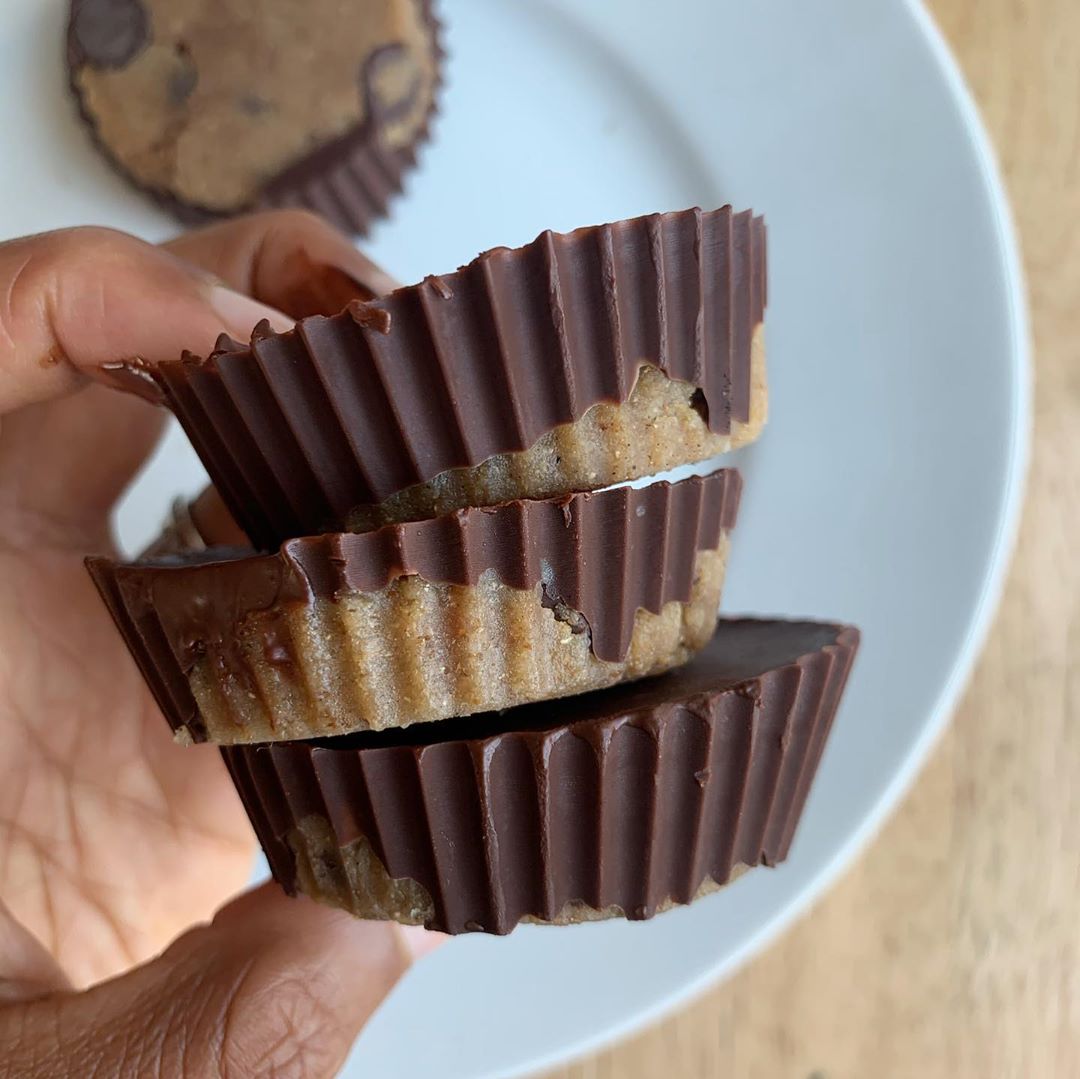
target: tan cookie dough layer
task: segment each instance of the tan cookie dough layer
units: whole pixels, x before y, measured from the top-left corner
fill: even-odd
[[[150,41],[129,63],[117,68],[82,65],[72,72],[73,82],[101,140],[138,183],[214,213],[234,211],[252,205],[264,186],[290,166],[367,120],[370,94],[382,119],[375,134],[389,150],[412,144],[429,111],[437,78],[431,24],[424,16],[420,0],[316,0],[252,3],[218,0],[142,0],[150,19]]]
[[[196,662],[188,678],[211,742],[255,742],[328,736],[356,730],[377,730],[504,708],[531,701],[564,696],[662,672],[687,661],[713,634],[729,546],[726,533],[717,549],[697,552],[690,601],[667,603],[658,614],[638,609],[627,656],[620,662],[600,661],[592,652],[589,632],[579,613],[544,606],[541,585],[527,591],[508,587],[489,570],[475,586],[431,583],[416,576],[402,577],[376,593],[356,592],[332,599],[317,599],[283,616],[273,609],[250,616],[239,629],[238,647],[249,676],[243,679],[206,657]],[[273,638],[283,647],[267,650],[266,641]]]
[[[712,433],[697,406],[694,386],[669,378],[652,365],[643,366],[628,399],[621,404],[601,403],[590,408],[579,421],[556,427],[527,450],[492,457],[478,466],[447,471],[430,482],[405,489],[375,506],[359,507],[346,520],[349,531],[366,531],[384,524],[425,519],[470,506],[487,506],[517,499],[541,499],[572,491],[586,491],[655,474],[684,464],[700,462],[752,442],[759,436],[767,418],[767,387],[763,323],[757,326],[752,337],[750,420],[732,422],[730,434]]]

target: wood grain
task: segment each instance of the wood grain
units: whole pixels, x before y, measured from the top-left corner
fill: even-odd
[[[656,1076],[821,1079],[1041,1077],[1080,1075],[1080,488],[1080,4],[1075,0],[932,0],[930,7],[960,58],[998,148],[1018,219],[1031,295],[1036,353],[1035,436],[1027,502],[1017,554],[995,628],[956,719],[911,794],[865,856],[807,917],[748,968],[671,1020],[591,1060],[553,1072],[550,1079],[644,1079]]]

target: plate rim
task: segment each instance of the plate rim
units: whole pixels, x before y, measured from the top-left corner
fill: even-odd
[[[969,683],[997,615],[1015,552],[1025,499],[1031,452],[1033,367],[1030,313],[1019,235],[999,159],[973,94],[950,44],[923,0],[898,0],[916,25],[956,105],[986,189],[1007,292],[1010,365],[1010,410],[1003,500],[985,577],[962,643],[948,675],[911,746],[872,807],[830,859],[822,863],[801,890],[790,898],[786,905],[708,971],[617,1024],[535,1059],[513,1074],[519,1079],[528,1079],[610,1047],[682,1009],[742,968],[792,926],[866,849],[908,793],[948,725]]]

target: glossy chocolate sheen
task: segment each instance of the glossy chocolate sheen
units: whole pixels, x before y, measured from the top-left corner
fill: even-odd
[[[508,933],[522,918],[556,919],[573,903],[601,910],[617,907],[630,919],[648,918],[670,902],[689,903],[706,882],[725,883],[737,865],[777,864],[786,856],[858,645],[860,633],[848,625],[721,619],[712,642],[688,665],[659,677],[569,698],[395,732],[221,749],[276,878],[292,894],[297,890],[296,861],[287,837],[300,822],[313,815],[328,820],[340,849],[364,836],[391,877],[419,881],[435,904],[430,929]]]
[[[442,85],[442,69],[445,58],[441,24],[433,12],[432,0],[420,0],[420,9],[430,29],[435,75],[428,111],[410,144],[393,149],[379,137],[378,124],[392,118],[372,107],[377,99],[368,85],[376,77],[379,55],[369,57],[360,74],[358,90],[369,99],[364,120],[337,138],[327,141],[270,179],[249,205],[235,213],[277,208],[302,207],[317,212],[343,231],[364,235],[375,221],[387,214],[393,197],[401,192],[405,175],[417,164],[417,148],[427,141]],[[89,113],[73,75],[82,64],[106,69],[123,67],[152,41],[150,18],[140,0],[72,0],[67,33],[67,57],[70,85],[82,118],[99,150],[129,181],[184,223],[196,225],[231,215],[182,200],[164,190],[136,181],[100,137],[94,117]]]
[[[243,675],[247,667],[236,638],[245,619],[253,613],[358,592],[375,592],[399,577],[414,574],[434,582],[471,585],[489,570],[510,587],[529,590],[540,583],[546,604],[564,604],[582,615],[590,631],[592,652],[601,660],[619,661],[625,658],[639,607],[657,614],[666,603],[690,599],[697,551],[716,549],[723,532],[734,526],[741,489],[739,472],[729,469],[671,484],[657,483],[637,489],[627,487],[542,501],[517,501],[494,507],[463,510],[430,520],[387,526],[370,533],[338,533],[288,540],[274,556],[211,550],[125,565],[101,558],[87,559],[87,567],[172,728],[188,727],[197,737],[204,728],[186,678],[198,658],[208,656]]]
[[[597,402],[625,402],[644,363],[700,388],[704,415],[713,433],[729,433],[732,422],[750,419],[751,336],[763,317],[766,295],[764,219],[725,209],[658,214],[563,234],[546,232],[525,248],[490,250],[456,273],[431,278],[327,318],[312,316],[282,335],[262,328],[247,347],[227,340],[206,359],[190,356],[148,369],[238,522],[258,548],[272,550],[287,537],[343,528],[350,512],[455,468],[476,466],[495,455],[526,450],[554,427],[578,420]]]

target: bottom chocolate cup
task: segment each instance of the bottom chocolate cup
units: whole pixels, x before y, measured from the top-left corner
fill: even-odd
[[[618,916],[642,920],[726,883],[742,867],[777,864],[786,856],[860,639],[854,627],[808,622],[721,620],[709,645],[690,664],[660,677],[572,698],[401,731],[361,734],[326,740],[221,748],[276,879],[291,893],[301,892],[365,918],[394,920],[448,932],[508,933],[521,921],[566,923]]]

